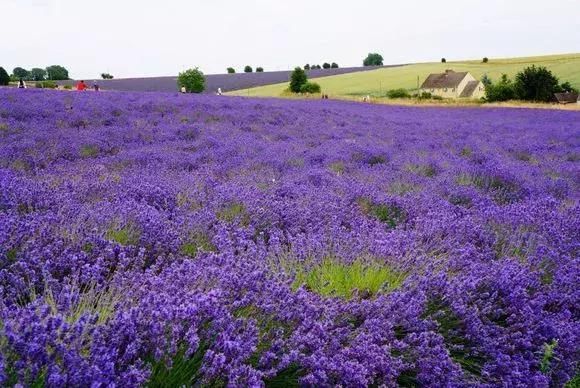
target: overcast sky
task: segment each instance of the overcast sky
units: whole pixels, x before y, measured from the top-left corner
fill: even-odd
[[[10,72],[16,65],[27,68],[61,64],[68,68],[72,78],[95,78],[105,71],[118,77],[174,75],[186,68],[198,66],[206,73],[222,73],[230,65],[240,70],[245,65],[262,66],[267,70],[280,70],[307,63],[337,62],[342,66],[358,66],[369,51],[383,54],[385,64],[436,61],[445,56],[448,60],[488,57],[501,57],[580,52],[580,0],[407,0],[399,1],[377,0],[289,0],[285,1],[261,0],[0,0],[2,19],[0,23],[0,64]]]

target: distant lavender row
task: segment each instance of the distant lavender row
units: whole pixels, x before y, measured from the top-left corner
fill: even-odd
[[[271,71],[273,72],[253,73],[217,74],[211,74],[206,76],[206,93],[215,93],[219,87],[224,92],[274,84],[288,81],[292,71]],[[97,80],[102,89],[107,90],[151,92],[172,92],[177,90],[177,77],[168,77],[132,78],[106,80]],[[368,66],[370,67],[350,67],[331,69],[309,70],[307,73],[310,78],[317,78],[348,73],[375,70],[380,67]],[[60,81],[59,85],[74,85],[76,81]],[[386,67],[396,67],[404,65],[391,65]]]

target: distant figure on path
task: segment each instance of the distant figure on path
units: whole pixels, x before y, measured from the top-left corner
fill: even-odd
[[[84,81],[85,80],[81,80],[81,81],[77,83],[76,87],[77,91],[85,91],[87,87]]]
[[[221,88],[218,88],[217,93],[218,96],[221,96],[222,95],[222,91]]]
[[[93,82],[93,87],[94,91],[98,92],[100,88],[96,80],[94,81]]]
[[[20,78],[19,81],[18,88],[21,89],[25,89],[27,88],[26,84],[23,79],[24,78]]]

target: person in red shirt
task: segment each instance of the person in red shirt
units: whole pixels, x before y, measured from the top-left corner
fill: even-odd
[[[76,86],[77,91],[82,91],[86,90],[87,87],[83,80],[79,81]]]

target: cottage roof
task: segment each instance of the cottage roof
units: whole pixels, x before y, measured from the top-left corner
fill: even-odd
[[[471,97],[478,86],[480,82],[481,81],[474,80],[476,81],[469,81],[461,93],[459,97],[464,98]]]
[[[555,93],[554,96],[559,103],[574,103],[578,101],[579,95],[578,93],[569,92],[565,92],[563,93]]]
[[[421,87],[423,89],[456,88],[466,76],[469,72],[455,72],[452,70],[447,70],[443,73],[438,73],[430,74],[424,82]]]

